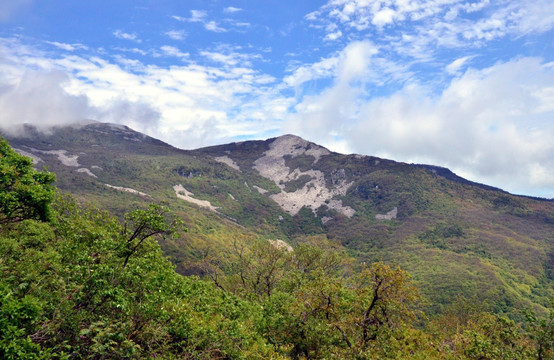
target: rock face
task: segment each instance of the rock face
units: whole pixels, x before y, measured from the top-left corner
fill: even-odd
[[[56,156],[61,163],[66,166],[71,167],[77,167],[81,165],[78,162],[78,155],[68,155],[68,151],[66,150],[47,150],[49,151],[35,149],[33,148],[29,148],[32,152],[37,153],[48,155],[52,155]]]
[[[398,211],[397,207],[394,207],[393,209],[385,214],[379,214],[375,215],[375,218],[378,220],[389,220],[396,219],[398,212]]]
[[[221,156],[219,157],[215,157],[214,160],[219,161],[217,162],[223,163],[238,171],[241,171],[239,166],[230,158],[227,156]]]
[[[187,190],[180,184],[173,186],[175,193],[178,198],[205,208],[217,213],[217,211],[218,207],[213,206],[209,201],[197,199],[193,197],[191,197],[195,194]]]
[[[134,189],[125,187],[115,186],[108,184],[104,184],[105,186],[113,189],[130,193],[150,198],[151,197],[147,194]]]
[[[282,209],[294,217],[303,206],[311,209],[315,215],[318,208],[324,205],[349,217],[354,216],[355,210],[347,206],[343,206],[342,201],[334,198],[336,196],[344,196],[352,183],[347,183],[344,179],[337,182],[335,188],[329,189],[326,184],[324,173],[317,170],[302,171],[298,168],[291,170],[286,164],[285,157],[289,156],[293,158],[300,156],[310,156],[314,158],[313,164],[317,163],[321,157],[331,154],[329,150],[311,143],[299,137],[291,135],[285,135],[274,140],[270,145],[270,149],[264,152],[263,156],[254,161],[254,167],[262,177],[272,180],[281,189],[281,193],[270,195],[270,198],[277,202]],[[292,192],[285,191],[286,184],[301,178],[302,177],[310,177],[303,187]]]

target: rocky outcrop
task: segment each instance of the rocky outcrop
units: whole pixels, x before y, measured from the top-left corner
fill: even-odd
[[[318,170],[312,170],[302,171],[298,168],[293,170],[286,166],[285,157],[310,156],[314,157],[313,164],[317,163],[321,157],[331,154],[329,150],[311,143],[299,137],[291,135],[285,135],[274,140],[270,145],[270,149],[264,152],[263,156],[256,160],[253,167],[258,171],[260,175],[273,181],[281,189],[281,193],[270,195],[270,198],[277,202],[282,209],[294,217],[303,206],[311,209],[316,215],[316,210],[324,205],[349,217],[354,216],[355,210],[342,204],[342,200],[333,198],[337,196],[344,196],[352,183],[347,183],[345,179],[337,180],[333,189],[327,187],[324,173]],[[291,192],[285,191],[286,184],[306,176],[310,179],[301,188]]]

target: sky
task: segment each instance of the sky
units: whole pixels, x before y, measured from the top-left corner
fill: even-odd
[[[184,0],[0,0],[0,128],[5,132],[18,133],[26,122],[48,131],[49,126],[93,120],[123,124],[184,149],[277,136],[292,133],[336,151],[377,156],[409,163],[424,163],[448,167],[461,176],[515,193],[550,198],[554,198],[554,0],[332,0],[324,1]]]

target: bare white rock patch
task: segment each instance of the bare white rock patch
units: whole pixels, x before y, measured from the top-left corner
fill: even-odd
[[[95,169],[103,171],[103,168],[99,166],[95,165],[91,166],[92,169]]]
[[[217,209],[220,207],[216,207],[212,205],[209,201],[205,200],[200,200],[193,197],[194,193],[190,192],[184,188],[181,184],[177,184],[179,185],[172,186],[178,198],[197,205],[201,207],[203,207],[207,208],[212,211],[217,213]]]
[[[274,239],[276,240],[268,240],[269,243],[273,246],[278,249],[283,250],[287,252],[293,252],[294,250],[291,246],[284,241],[279,239]]]
[[[113,189],[130,193],[146,197],[151,197],[147,194],[131,188],[115,186],[108,184],[103,184],[106,186]]]
[[[270,149],[264,152],[264,156],[254,161],[254,168],[264,177],[274,181],[282,192],[269,196],[279,204],[282,209],[291,215],[296,215],[301,208],[305,206],[312,209],[315,215],[320,206],[325,205],[349,217],[353,216],[355,210],[347,206],[343,206],[341,200],[332,200],[336,196],[344,196],[349,188],[353,183],[347,183],[344,179],[337,182],[335,187],[331,189],[327,188],[324,173],[317,170],[302,171],[298,169],[292,170],[286,166],[284,157],[288,155],[294,157],[302,155],[314,156],[314,165],[323,156],[329,155],[330,151],[293,135],[284,135],[270,144]],[[292,192],[285,192],[285,184],[306,175],[312,178],[302,188]]]
[[[13,148],[14,150],[15,151],[21,155],[31,158],[32,161],[34,165],[38,164],[39,162],[43,162],[43,160],[39,157],[31,153],[21,149]]]
[[[68,151],[66,150],[40,150],[32,148],[31,149],[30,147],[31,151],[36,152],[42,154],[51,155],[55,155],[62,164],[69,167],[79,167],[80,165],[78,162],[78,155],[67,155]]]
[[[229,157],[227,156],[221,156],[219,157],[215,157],[214,160],[219,161],[217,162],[223,163],[234,169],[238,171],[241,171],[240,168],[236,162]]]
[[[268,190],[262,188],[255,185],[253,186],[260,194],[264,194],[268,192]]]
[[[97,176],[93,173],[92,172],[92,171],[87,168],[80,168],[76,170],[77,172],[84,173],[92,177],[97,178]]]
[[[376,214],[375,217],[378,220],[389,220],[396,219],[397,217],[398,210],[397,207],[394,207],[393,209],[385,214]]]

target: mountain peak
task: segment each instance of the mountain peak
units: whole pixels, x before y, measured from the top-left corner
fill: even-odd
[[[332,154],[329,150],[321,146],[306,140],[298,136],[290,134],[286,134],[276,138],[270,143],[270,149],[267,153],[275,157],[282,157],[288,155],[294,157],[302,155],[312,156],[315,158],[314,163],[317,163],[322,156]]]

